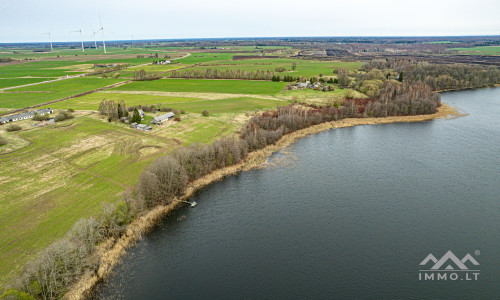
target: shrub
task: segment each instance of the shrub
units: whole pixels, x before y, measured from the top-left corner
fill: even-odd
[[[6,131],[11,132],[18,131],[22,129],[22,127],[18,125],[12,124],[11,125],[7,127]]]
[[[174,121],[178,122],[181,121],[180,117],[176,117],[175,116]]]
[[[352,90],[349,90],[345,91],[345,95],[344,93],[345,98],[354,98],[356,97],[356,93]]]
[[[181,109],[180,112],[182,114],[186,114],[185,110]]]
[[[69,112],[73,113],[74,111],[74,109],[70,108],[68,108],[68,112]]]
[[[202,113],[202,116],[208,116],[209,114],[210,113],[206,110],[205,109]]]
[[[70,112],[64,111],[60,111],[58,115],[56,115],[54,119],[56,123],[57,122],[63,121],[65,120],[74,118],[74,117]]]
[[[0,146],[7,145],[8,143],[8,142],[5,138],[0,136]]]
[[[32,120],[37,121],[45,121],[50,119],[51,118],[47,115],[42,115],[35,113],[34,118],[33,116]]]

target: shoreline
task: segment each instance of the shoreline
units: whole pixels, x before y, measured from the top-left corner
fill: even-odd
[[[268,157],[275,152],[287,147],[306,136],[337,128],[352,127],[358,125],[371,125],[395,123],[421,122],[437,119],[451,119],[466,115],[459,112],[445,103],[441,104],[436,113],[429,115],[403,116],[397,116],[381,118],[350,118],[316,125],[285,135],[275,144],[251,153],[241,162],[235,165],[219,169],[192,182],[188,186],[184,195],[178,200],[187,200],[196,192],[205,187],[228,176],[236,174],[240,172],[263,167]],[[160,220],[179,207],[186,204],[178,201],[174,201],[167,205],[161,205],[154,208],[128,225],[124,234],[116,240],[110,238],[97,247],[96,253],[99,263],[98,272],[89,272],[83,275],[80,280],[71,286],[63,298],[68,299],[85,299],[94,289],[97,284],[111,274],[113,268],[120,260],[128,248],[134,245],[140,238],[154,227]]]

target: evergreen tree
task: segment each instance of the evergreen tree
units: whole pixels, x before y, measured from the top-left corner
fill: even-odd
[[[132,117],[130,122],[133,123],[139,123],[137,124],[141,123],[141,118],[137,109],[138,108],[134,108],[133,116]]]
[[[405,72],[401,71],[398,79],[399,82],[403,82],[403,77],[404,73]]]
[[[118,113],[118,119],[122,118],[123,116],[123,115],[120,103],[118,103],[117,111]]]

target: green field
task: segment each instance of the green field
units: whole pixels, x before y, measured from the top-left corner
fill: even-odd
[[[79,66],[84,64],[84,62],[70,61],[40,61],[38,62],[29,62],[6,65],[0,66],[0,78],[25,77],[25,76],[40,77],[57,77],[66,76],[66,74],[72,75],[84,73],[77,71]]]
[[[147,74],[156,74],[174,70],[182,68],[189,66],[190,65],[173,63],[174,64],[160,65],[151,64],[145,65],[141,65],[124,69],[117,72],[120,74],[120,78],[131,79],[133,78],[134,74],[134,72],[142,70],[146,71]]]
[[[272,108],[278,105],[284,105],[289,104],[289,102],[276,100],[262,99],[250,97],[239,97],[237,98],[233,98],[213,100],[201,100],[182,103],[171,103],[165,106],[179,110],[183,109],[188,112],[201,113],[206,110],[210,113],[216,114],[225,113],[234,113],[243,112],[266,108]]]
[[[33,144],[11,154],[0,156],[0,220],[0,263],[0,282],[18,272],[26,260],[55,239],[64,235],[77,219],[82,217],[94,215],[100,210],[102,203],[117,201],[125,188],[134,184],[143,167],[166,148],[175,145],[172,141],[157,138],[88,117],[84,117],[47,128],[35,129],[19,133],[20,137],[29,141]],[[156,150],[146,155],[144,150],[153,145]],[[4,137],[15,133],[3,133]]]
[[[451,44],[458,43],[460,42],[444,41],[434,41],[430,42],[426,42],[424,43],[431,44]]]
[[[46,81],[49,80],[54,79],[56,78],[4,78],[0,79],[0,89],[3,88],[18,86],[28,84]]]
[[[80,57],[100,55],[105,55],[102,46],[99,42],[98,45],[98,49],[88,48],[85,49],[85,52],[82,52],[81,48],[69,49],[71,48],[54,48],[54,52],[33,52],[33,50],[23,49],[1,49],[0,57],[11,57],[19,60],[26,59],[38,59],[61,58],[78,56]],[[122,48],[106,46],[107,55],[122,55],[149,54],[149,55],[157,53],[161,54],[172,53],[171,51],[167,51],[166,48],[162,49],[133,48],[127,47],[126,49]],[[48,43],[38,49],[43,49],[48,50],[49,45]],[[85,44],[86,47],[89,45]]]
[[[58,238],[62,237],[78,219],[97,214],[104,203],[117,202],[121,197],[121,193],[135,184],[143,168],[155,158],[180,146],[195,142],[210,142],[217,138],[234,132],[240,125],[229,117],[193,117],[188,115],[182,116],[183,120],[170,126],[155,126],[152,132],[144,133],[117,122],[108,123],[95,115],[88,115],[43,128],[30,128],[33,121],[27,120],[18,123],[25,129],[20,132],[9,133],[0,128],[0,135],[11,139],[16,138],[28,141],[30,145],[8,154],[0,155],[0,220],[0,284],[9,281],[20,272],[24,264],[39,251]]]
[[[448,50],[452,50],[458,52],[459,54],[472,55],[500,55],[500,46],[482,46],[482,47],[462,48],[451,48]]]
[[[185,58],[184,58],[177,60],[181,63],[186,64],[193,64],[212,61],[227,60],[231,60],[234,54],[235,53],[214,53],[194,52],[196,53],[191,53],[191,55]]]
[[[127,106],[144,105],[155,105],[162,104],[162,106],[168,106],[172,103],[199,101],[201,98],[162,96],[140,94],[106,93],[99,92],[76,98],[74,98],[61,102],[51,104],[51,107],[55,109],[66,109],[69,107],[78,110],[98,110],[99,104],[103,99],[118,101],[124,100]]]
[[[91,77],[84,77],[78,78],[64,80],[48,83],[8,90],[9,91],[0,92],[0,108],[22,108],[62,98],[109,85],[119,82],[124,80],[116,79],[106,79]]]
[[[117,87],[111,90],[124,91],[154,91],[177,92],[211,93],[243,94],[266,95],[274,95],[280,92],[286,84],[283,82],[259,81],[235,80],[218,80],[178,79],[160,79],[162,80],[148,81],[137,81],[121,86]]]

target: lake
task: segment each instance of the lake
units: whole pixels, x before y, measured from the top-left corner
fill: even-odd
[[[442,101],[469,115],[460,118],[425,122],[359,126],[332,130],[306,137],[269,159],[270,163],[276,162],[277,166],[245,172],[216,183],[204,189],[193,198],[199,204],[194,208],[184,207],[174,212],[149,234],[131,248],[109,278],[97,288],[95,298],[151,299],[248,298],[258,299],[281,298],[293,299],[342,298],[417,298],[421,299],[450,298],[498,298],[500,292],[500,88],[442,93]],[[419,265],[430,253],[439,261],[450,250],[461,261],[468,253],[478,265],[466,260],[466,269],[460,269],[460,261],[447,260],[437,272],[427,272],[437,261],[432,261],[424,266]],[[424,279],[423,273],[437,277]]]

